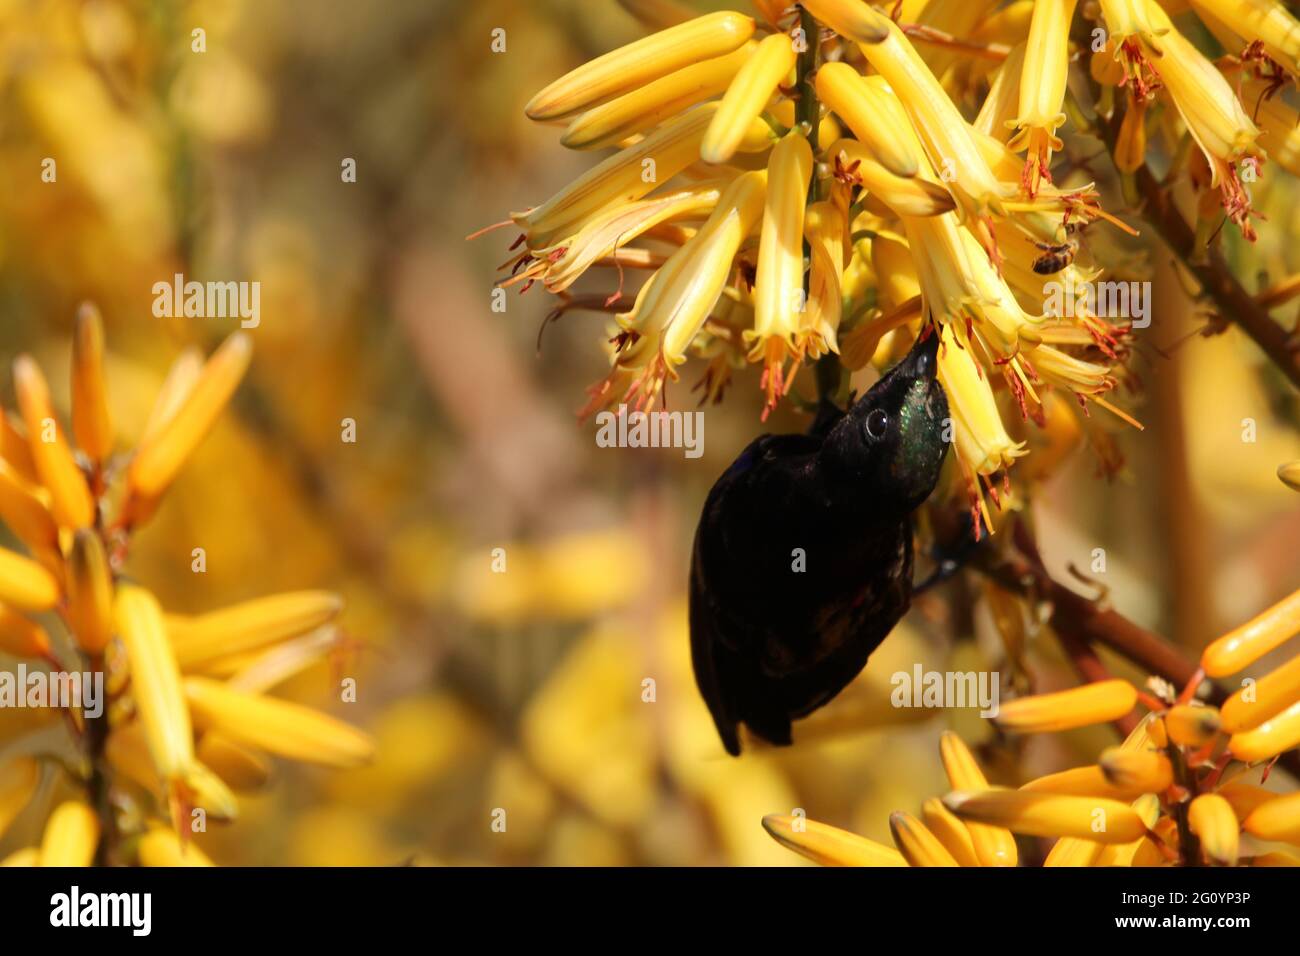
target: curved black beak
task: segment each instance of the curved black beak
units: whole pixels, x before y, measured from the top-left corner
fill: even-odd
[[[906,357],[900,362],[898,368],[911,378],[933,380],[937,373],[937,355],[940,338],[937,326],[927,324],[922,327],[921,333]]]

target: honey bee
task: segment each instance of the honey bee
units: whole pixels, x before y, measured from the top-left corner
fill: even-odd
[[[1075,235],[1082,227],[1075,223],[1067,223],[1065,227],[1066,239],[1063,243],[1034,243],[1039,248],[1044,253],[1033,261],[1032,267],[1034,272],[1041,275],[1050,275],[1061,271],[1073,263],[1081,245]]]

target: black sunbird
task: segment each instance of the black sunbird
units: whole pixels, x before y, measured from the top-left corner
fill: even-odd
[[[695,677],[729,754],[740,753],[739,724],[773,744],[791,744],[791,722],[826,704],[854,678],[910,605],[913,568],[911,514],[934,490],[946,452],[947,400],[936,377],[938,330],[927,326],[910,352],[848,410],[820,417],[811,434],[760,435],[715,483],[705,503],[695,538],[690,579],[690,632]]]

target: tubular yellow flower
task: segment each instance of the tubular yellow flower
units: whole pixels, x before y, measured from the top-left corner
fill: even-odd
[[[13,369],[14,385],[27,433],[32,458],[41,483],[50,495],[53,514],[60,525],[74,529],[90,526],[94,522],[95,506],[84,476],[77,465],[53,411],[48,386],[42,372],[30,356],[22,355],[15,360]]]
[[[700,145],[700,154],[705,162],[716,164],[727,162],[736,151],[753,120],[759,117],[769,100],[781,84],[787,80],[795,65],[796,55],[790,37],[784,34],[773,34],[761,41],[753,55],[743,64],[728,88],[711,120]]]
[[[1087,867],[1095,865],[1106,846],[1094,840],[1071,837],[1062,837],[1056,841],[1043,863],[1043,867]]]
[[[1006,431],[988,380],[968,350],[957,345],[952,330],[944,325],[938,356],[938,376],[947,396],[953,425],[953,436],[956,451],[969,474],[988,475],[1010,466],[1017,458],[1025,453],[1025,445],[1012,440]]]
[[[1232,734],[1228,748],[1234,757],[1244,762],[1254,762],[1268,759],[1300,744],[1300,700],[1253,729]]]
[[[837,332],[840,324],[843,301],[842,293],[846,228],[844,212],[836,202],[827,200],[810,204],[805,215],[805,236],[810,251],[809,292],[804,330],[809,337],[811,357],[816,358],[823,346],[831,351],[838,352]]]
[[[1107,781],[1118,787],[1143,793],[1159,793],[1169,788],[1173,783],[1173,770],[1169,757],[1159,752],[1147,750],[1125,750],[1121,748],[1110,748],[1101,754],[1098,763]]]
[[[86,804],[75,800],[70,800],[63,803],[52,812],[45,828],[39,852],[39,867],[86,867],[92,864],[99,839],[100,828],[98,819],[94,811]]]
[[[18,757],[0,766],[0,838],[4,834],[27,805],[34,794],[40,781],[40,767],[36,760],[30,757]]]
[[[1276,96],[1265,98],[1266,84],[1260,81],[1244,83],[1243,99],[1246,103],[1253,104],[1261,132],[1258,142],[1268,155],[1269,160],[1293,175],[1300,176],[1300,113]],[[1295,489],[1300,490],[1300,463],[1291,463],[1293,478],[1289,484]],[[1286,481],[1283,471],[1279,468],[1279,477]]]
[[[215,865],[192,841],[182,842],[174,832],[161,826],[153,826],[138,840],[137,849],[140,863],[147,867],[210,867]]]
[[[0,411],[0,457],[24,480],[35,485],[40,483],[28,438],[8,412]]]
[[[799,819],[786,815],[769,815],[762,818],[762,826],[777,842],[807,858],[826,866],[869,867],[901,867],[909,865],[903,856],[896,850],[846,831],[810,820]]]
[[[107,556],[99,536],[89,529],[82,529],[75,534],[67,563],[68,616],[72,631],[82,649],[92,655],[101,654],[112,637],[113,601],[113,584]]]
[[[769,410],[785,392],[783,365],[787,354],[801,354],[796,338],[800,328],[800,317],[805,308],[803,282],[803,240],[806,197],[813,167],[812,150],[802,133],[795,129],[773,149],[769,163],[766,199],[760,239],[754,300],[754,328],[744,332],[745,343],[752,343],[750,357],[764,356],[766,364],[765,376]]]
[[[1137,689],[1121,678],[1091,683],[1063,691],[1030,696],[1003,703],[995,721],[1003,730],[1022,733],[1055,732],[1119,719],[1132,711],[1137,701]]]
[[[1177,745],[1198,747],[1210,742],[1223,724],[1219,709],[1209,706],[1179,705],[1170,709],[1164,716],[1164,724],[1170,739]]]
[[[1300,630],[1300,589],[1290,595],[1249,621],[1212,642],[1202,653],[1201,666],[1209,677],[1224,677],[1238,672],[1271,652]]]
[[[4,460],[0,458],[0,517],[20,540],[35,550],[57,551],[58,545],[58,527],[45,501],[45,494],[38,486],[32,485]]]
[[[1228,801],[1238,819],[1244,822],[1258,809],[1265,804],[1281,798],[1279,794],[1262,787],[1238,781],[1233,781],[1218,788],[1217,793]]]
[[[1238,856],[1239,838],[1238,821],[1228,801],[1214,793],[1205,793],[1193,799],[1188,809],[1188,823],[1191,829],[1200,839],[1203,850],[1210,861],[1219,865],[1228,866],[1235,865]]]
[[[908,147],[908,136],[916,137],[910,126],[903,136],[898,135],[892,112],[882,109],[882,98],[894,98],[892,94],[871,85],[852,67],[842,62],[829,62],[817,70],[815,85],[818,98],[839,116],[878,163],[895,176],[905,178],[915,177],[920,169],[918,158]]]
[[[1063,108],[1068,71],[1069,31],[1077,0],[1035,0],[1019,90],[1019,114],[1013,122],[1018,131],[1008,144],[1012,150],[1028,150],[1023,184],[1031,197],[1036,194],[1040,180],[1048,177],[1052,152],[1062,148],[1062,142],[1055,131],[1065,120]]]
[[[141,444],[129,469],[127,479],[130,492],[146,500],[155,499],[164,492],[196,447],[208,433],[242,379],[250,363],[252,348],[251,338],[243,332],[236,332],[226,339],[207,362],[189,394],[171,417],[149,441]]]
[[[960,866],[967,867],[976,867],[981,865],[968,826],[949,811],[938,797],[930,797],[922,805],[922,818],[928,830],[934,835]]]
[[[1011,50],[1007,57],[997,69],[988,93],[972,126],[978,132],[1004,141],[1009,127],[1013,127],[1019,107],[1021,75],[1025,64],[1026,48],[1025,42],[1018,42]],[[1030,7],[1036,8],[1037,4],[1030,2]]]
[[[860,0],[801,0],[801,5],[819,21],[840,35],[860,44],[874,44],[885,40],[888,34],[879,16],[865,3]]]
[[[1117,43],[1128,37],[1139,37],[1148,38],[1158,33],[1163,35],[1168,26],[1154,23],[1148,13],[1145,0],[1099,0],[1103,17],[1113,39]]]
[[[872,152],[857,140],[843,139],[831,145],[826,154],[838,163],[845,174],[857,178],[867,192],[886,204],[898,215],[921,217],[935,216],[955,209],[955,203],[950,193],[940,185],[918,176],[908,178],[897,176],[875,160]]]
[[[204,361],[201,351],[195,347],[188,347],[177,356],[167,374],[152,407],[139,441],[141,445],[150,443],[156,436],[161,428],[167,424],[183,404],[202,374]]]
[[[918,820],[905,812],[894,812],[889,818],[891,833],[900,852],[910,865],[916,867],[957,867],[958,863],[954,857],[934,835]]]
[[[1261,839],[1278,841],[1300,844],[1300,793],[1294,793],[1264,802],[1249,814],[1244,821],[1245,831]]]
[[[888,29],[890,35],[881,43],[861,46],[862,53],[889,84],[907,112],[935,168],[949,173],[960,204],[965,214],[978,218],[1002,210],[1002,200],[1012,191],[997,180],[980,150],[965,119],[900,29],[886,17],[872,11]]]
[[[588,218],[610,204],[629,202],[642,198],[659,184],[664,183],[698,159],[700,142],[717,108],[717,103],[704,103],[661,126],[639,142],[619,151],[585,173],[539,206],[525,213],[514,214],[513,219],[528,235],[530,248],[544,247],[578,229]]]
[[[1103,846],[1101,852],[1094,860],[1092,865],[1101,867],[1112,866],[1133,866],[1137,855],[1150,840],[1147,836],[1125,844],[1111,844]],[[1136,799],[1131,805],[1147,828],[1155,827],[1161,812],[1160,798],[1154,794],[1144,794]]]
[[[25,611],[47,611],[59,602],[60,590],[58,582],[48,570],[30,559],[0,547],[0,601]]]
[[[42,626],[0,603],[0,653],[8,654],[19,657],[32,658],[48,655],[50,648],[50,641],[47,633]]]
[[[988,789],[987,780],[965,743],[954,733],[947,731],[941,736],[940,745],[941,760],[950,783],[956,790],[981,791]],[[1018,854],[1014,838],[1008,830],[1002,827],[966,821],[973,845],[982,866],[1017,866]]]
[[[958,817],[968,821],[1003,827],[1019,833],[1050,837],[1073,837],[1105,843],[1127,843],[1138,839],[1146,833],[1143,821],[1128,804],[1109,799],[1048,794],[1009,790],[986,790],[976,793],[956,791],[944,797],[942,802]]]
[[[758,46],[755,41],[749,41],[729,54],[691,65],[575,117],[561,137],[561,144],[574,149],[595,149],[615,145],[630,136],[651,129],[696,104],[724,93]]]
[[[103,463],[113,451],[114,438],[103,365],[104,341],[102,321],[99,311],[90,303],[81,305],[77,315],[73,340],[72,396],[73,400],[72,413],[73,432],[79,447],[96,463]]]
[[[1028,792],[1101,797],[1120,800],[1131,800],[1140,795],[1142,790],[1115,784],[1109,780],[1100,766],[1093,765],[1065,770],[1034,779],[1022,785],[1020,789]]]
[[[162,792],[166,797],[169,787],[160,778],[152,760],[144,725],[139,721],[132,722],[114,727],[105,746],[106,756],[114,769],[150,792]],[[190,765],[180,782],[183,786],[187,805],[202,808],[215,819],[229,821],[238,818],[238,808],[234,795],[222,779],[196,759]]]
[[[234,741],[288,758],[335,767],[352,767],[366,763],[373,755],[374,745],[369,736],[351,726],[322,713],[282,700],[233,690],[220,682],[198,677],[188,677],[183,685],[196,721],[201,727],[215,729]]]
[[[1269,56],[1281,64],[1292,74],[1300,73],[1300,21],[1281,3],[1271,0],[1192,0],[1191,6],[1199,13],[1208,14],[1243,37],[1262,42]]]
[[[1137,170],[1144,163],[1146,154],[1146,132],[1145,121],[1147,106],[1147,100],[1130,97],[1121,124],[1114,152],[1116,167],[1122,172],[1131,173]]]
[[[692,64],[732,52],[754,35],[755,23],[752,18],[734,12],[720,12],[703,16],[658,32],[592,60],[553,82],[534,96],[525,107],[525,114],[533,120],[544,121],[563,118],[598,105]]]
[[[127,585],[118,589],[115,610],[116,629],[126,648],[130,668],[132,692],[153,763],[158,775],[169,789],[175,782],[184,780],[193,763],[193,747],[190,717],[181,686],[179,669],[167,637],[162,612],[153,596],[140,587]]]
[[[264,647],[315,629],[332,619],[342,607],[342,599],[329,591],[301,591],[267,596],[208,613],[186,618],[168,617],[166,626],[177,664],[181,669],[190,669],[219,657]]]
[[[1221,711],[1223,729],[1231,734],[1253,728],[1300,700],[1300,654],[1274,671],[1261,678],[1251,686],[1244,688],[1231,696],[1224,704]]]

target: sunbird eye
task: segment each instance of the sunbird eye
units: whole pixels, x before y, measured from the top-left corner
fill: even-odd
[[[876,409],[869,414],[866,420],[865,426],[868,437],[878,441],[884,437],[889,423],[888,413],[881,409]]]

